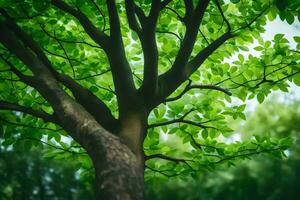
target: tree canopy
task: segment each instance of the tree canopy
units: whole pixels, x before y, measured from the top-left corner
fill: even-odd
[[[1,58],[0,73],[0,101],[2,145],[9,147],[22,143],[27,148],[37,145],[49,145],[57,149],[45,152],[45,156],[59,159],[79,161],[79,168],[88,169],[93,168],[88,153],[93,160],[95,147],[91,148],[87,138],[99,137],[99,146],[107,152],[110,145],[114,147],[119,137],[140,160],[139,148],[142,148],[146,170],[145,179],[180,176],[184,178],[190,175],[196,179],[199,173],[226,165],[233,165],[236,160],[263,153],[284,157],[284,152],[292,143],[291,138],[252,137],[246,142],[227,142],[233,131],[228,125],[228,119],[246,119],[244,112],[247,100],[255,98],[261,103],[272,91],[279,90],[287,93],[291,81],[300,87],[300,36],[293,37],[297,47],[293,47],[281,32],[266,40],[262,37],[267,21],[278,18],[292,25],[300,16],[300,1],[244,0],[219,1],[215,0],[154,1],[72,0],[37,0],[11,1],[1,0],[0,17],[0,54]],[[136,113],[140,125],[132,124]],[[185,148],[177,148],[176,142],[185,144]],[[236,99],[240,100],[238,104],[231,102]],[[134,133],[137,129],[143,133]],[[93,134],[105,130],[102,134]],[[168,137],[177,139],[168,141]]]

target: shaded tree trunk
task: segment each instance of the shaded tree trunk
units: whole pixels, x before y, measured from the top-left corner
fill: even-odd
[[[144,191],[143,182],[143,168],[140,164],[138,160],[136,155],[134,155],[132,151],[116,137],[112,137],[107,141],[107,145],[104,151],[103,147],[99,146],[100,143],[95,139],[88,152],[92,159],[95,168],[96,182],[96,194],[97,200],[103,199],[112,200],[138,200],[143,199],[143,189]]]
[[[146,124],[145,121],[146,117],[142,117],[140,113],[130,113],[122,120],[120,129],[118,133],[118,137],[107,132],[109,137],[105,138],[105,143],[102,142],[104,134],[91,140],[87,149],[88,153],[92,159],[95,168],[96,182],[96,194],[97,200],[103,199],[112,200],[137,200],[144,199],[144,165],[143,142]]]

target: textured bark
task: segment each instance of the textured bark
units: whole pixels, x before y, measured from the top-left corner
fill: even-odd
[[[136,157],[128,147],[124,144],[118,138],[114,136],[110,136],[109,138],[106,138],[106,146],[100,145],[102,140],[100,137],[93,140],[92,143],[93,143],[88,150],[89,154],[92,158],[95,169],[96,174],[96,199],[99,200],[142,200],[144,195],[143,194],[144,187],[143,184],[143,169],[140,165]]]

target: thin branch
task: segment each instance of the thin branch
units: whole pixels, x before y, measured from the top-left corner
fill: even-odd
[[[260,17],[271,7],[266,7],[265,10],[264,8],[262,12],[261,12],[248,23],[243,26],[242,26],[239,28],[233,31],[234,34],[236,32],[243,29],[250,28],[251,25]]]
[[[187,85],[180,94],[174,97],[168,98],[165,100],[165,102],[169,102],[178,100],[179,99],[185,94],[189,91],[193,89],[204,89],[215,90],[220,91],[226,94],[227,95],[231,96],[232,94],[229,90],[218,86],[213,84],[203,85],[205,84],[195,85],[191,85],[191,83],[190,81],[188,85],[187,83]]]
[[[82,62],[78,60],[73,58],[68,58],[65,56],[52,52],[45,48],[43,48],[44,51],[49,54],[54,56],[62,58],[68,60],[69,59],[70,61],[74,61],[79,63],[82,64],[84,64]]]
[[[76,76],[75,70],[71,60],[70,59],[64,47],[61,42],[57,40],[57,41],[59,45],[63,51],[66,57],[66,59],[67,59],[72,70],[73,76],[74,79]]]
[[[170,178],[171,177],[177,176],[180,175],[176,173],[171,175],[166,173],[163,171],[158,170],[151,167],[147,165],[146,164],[146,168],[154,172],[157,172],[165,176]]]
[[[177,158],[161,154],[154,154],[150,155],[147,155],[145,159],[146,161],[148,160],[157,158],[166,160],[175,162],[176,163],[182,162],[185,163],[188,161],[193,161],[195,160],[190,160],[181,158]]]
[[[82,77],[78,78],[75,78],[75,80],[83,80],[91,78],[98,76],[104,75],[105,74],[111,71],[111,69],[108,69],[104,71],[96,74]]]
[[[177,34],[173,32],[169,31],[156,30],[157,33],[163,33],[170,34],[176,37],[180,42],[181,44],[182,42],[182,38]]]
[[[64,39],[62,39],[50,34],[43,26],[40,26],[43,32],[49,37],[53,39],[57,40],[61,42],[73,44],[81,44],[89,46],[93,48],[103,49],[100,46],[94,45],[87,42],[81,41],[72,41]]]
[[[214,0],[221,15],[227,26],[228,30],[226,31],[230,32],[231,30],[231,26],[229,22],[225,16],[223,11],[219,2],[219,0]]]
[[[263,153],[271,152],[276,151],[280,151],[281,149],[279,146],[278,148],[270,149],[264,149],[260,151],[251,152],[242,154],[238,154],[230,156],[228,156],[217,161],[212,163],[213,164],[218,164],[228,160],[234,159],[240,157],[247,157],[253,155],[255,155]]]
[[[195,110],[191,109],[182,116],[180,118],[167,121],[163,122],[154,123],[147,126],[148,130],[149,129],[157,127],[164,126],[176,123],[182,123],[191,125],[205,129],[208,128],[217,129],[217,128],[210,126],[204,125],[203,123],[195,122],[190,120],[186,120],[187,115],[194,111]]]
[[[199,27],[199,31],[201,35],[204,39],[207,44],[207,45],[211,45],[210,44],[208,40]]]
[[[290,50],[295,53],[299,53],[300,55],[300,51],[298,50]]]
[[[34,109],[19,105],[16,103],[12,103],[5,101],[0,100],[0,110],[9,110],[22,112],[42,119],[46,122],[50,122],[55,123],[57,122],[54,116],[47,113],[43,111],[36,110],[32,110]]]
[[[295,75],[300,73],[300,71],[297,71],[293,73],[286,76],[275,81],[273,81],[273,84],[277,83],[291,77]]]
[[[194,160],[190,160],[181,158],[176,158],[169,156],[161,154],[151,154],[153,155],[149,155],[145,157],[146,161],[151,159],[155,159],[155,158],[171,161],[177,163],[183,163],[193,170],[194,170],[188,162],[194,162]]]
[[[92,3],[96,8],[102,17],[103,19],[103,27],[102,32],[104,32],[106,26],[106,22],[105,15],[104,14],[94,0],[90,0]]]
[[[77,19],[85,30],[88,35],[98,44],[105,50],[106,49],[107,51],[108,45],[108,41],[109,39],[107,35],[103,32],[99,31],[85,15],[79,10],[77,10],[72,7],[66,3],[61,0],[51,0],[51,3],[58,8],[70,14]]]
[[[32,86],[33,85],[33,81],[32,81],[34,77],[28,76],[27,76],[23,74],[8,60],[10,58],[5,59],[2,54],[1,56],[0,54],[1,59],[10,67],[10,71],[12,72],[19,77],[21,81],[27,84]]]
[[[63,151],[68,153],[75,154],[88,154],[85,152],[79,152],[73,151],[68,148],[67,149],[51,144],[39,139],[31,137],[21,137],[23,138],[19,138],[18,141],[25,140],[31,140],[39,142],[48,146],[52,148],[56,148],[55,149]]]
[[[177,11],[170,7],[165,7],[165,9],[169,10],[175,14],[179,20],[180,21],[185,23],[184,20],[185,19],[181,16],[180,15]]]
[[[1,71],[0,69],[0,73],[5,72],[11,72],[11,70],[9,69],[2,69]]]
[[[22,123],[13,122],[8,120],[1,117],[0,116],[0,121],[2,121],[8,124],[10,124],[14,126],[29,128],[34,129],[44,130],[51,131],[55,132],[63,130],[64,129],[54,129],[46,127],[39,127],[26,124]]]
[[[202,143],[197,142],[193,135],[187,132],[185,133],[188,134],[190,137],[194,145],[200,150],[202,150],[203,147],[210,148],[216,150],[220,149],[217,147],[205,144],[200,144]]]

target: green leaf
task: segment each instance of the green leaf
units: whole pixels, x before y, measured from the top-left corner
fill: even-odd
[[[262,103],[264,101],[264,97],[265,98],[263,93],[258,93],[257,95],[257,99],[259,103]]]
[[[293,76],[293,82],[298,86],[300,86],[300,73],[299,73]]]
[[[99,90],[96,86],[92,86],[89,88],[91,90],[89,91],[96,92]]]
[[[280,41],[284,36],[284,34],[276,34],[274,37],[275,41]]]
[[[260,46],[258,46],[254,48],[256,51],[260,51],[264,50],[264,48]]]
[[[205,140],[208,136],[208,132],[207,129],[204,129],[202,132],[202,136]]]
[[[140,61],[141,59],[142,58],[135,56],[137,57],[133,57],[132,60],[136,61]]]
[[[300,43],[300,37],[299,36],[295,36],[293,37],[296,42],[299,43]]]
[[[291,13],[287,12],[286,15],[286,19],[289,25],[290,24],[291,25],[294,21],[295,18],[294,17]]]

